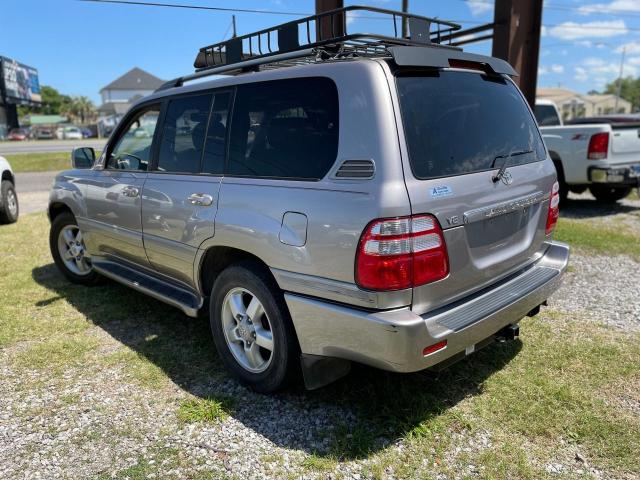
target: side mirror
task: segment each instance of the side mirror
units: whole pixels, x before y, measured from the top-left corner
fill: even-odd
[[[96,159],[96,155],[94,149],[90,147],[79,147],[72,150],[71,158],[72,168],[77,169],[91,169]]]

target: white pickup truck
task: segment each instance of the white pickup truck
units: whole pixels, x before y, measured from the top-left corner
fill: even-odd
[[[640,117],[628,116],[613,116],[576,119],[568,124],[563,125],[556,107],[551,101],[537,100],[535,108],[535,114],[548,150],[556,168],[560,185],[561,202],[565,200],[569,191],[581,193],[588,188],[597,200],[604,202],[615,202],[627,196],[633,187],[640,187]]]

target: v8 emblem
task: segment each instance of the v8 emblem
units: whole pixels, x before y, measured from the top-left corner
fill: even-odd
[[[460,223],[460,219],[459,216],[455,215],[454,216],[446,218],[447,224],[450,225],[456,225]]]

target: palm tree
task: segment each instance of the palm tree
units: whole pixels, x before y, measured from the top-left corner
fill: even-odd
[[[80,124],[85,124],[85,121],[94,116],[95,116],[97,110],[93,102],[87,96],[73,96],[65,114],[72,118],[80,120]]]

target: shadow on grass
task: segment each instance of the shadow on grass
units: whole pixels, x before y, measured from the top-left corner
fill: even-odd
[[[364,458],[381,449],[397,438],[409,435],[430,435],[442,427],[437,418],[463,399],[481,393],[484,380],[508,363],[522,347],[519,341],[492,345],[439,373],[425,372],[410,374],[395,374],[356,365],[347,377],[321,390],[308,392],[300,385],[270,397],[251,392],[226,375],[216,355],[206,319],[190,319],[175,309],[113,282],[90,288],[69,284],[58,272],[54,264],[35,268],[32,272],[33,279],[53,293],[52,297],[36,304],[40,309],[62,299],[70,303],[90,321],[136,353],[156,366],[179,387],[200,398],[229,396],[234,404],[233,417],[279,446],[303,450],[321,457],[344,460]]]
[[[579,198],[573,198],[570,196],[561,208],[561,217],[573,219],[580,219],[596,217],[610,216],[620,214],[630,214],[636,212],[640,212],[640,207],[632,205],[625,205],[621,203],[608,203],[600,202],[594,199],[581,197]]]

